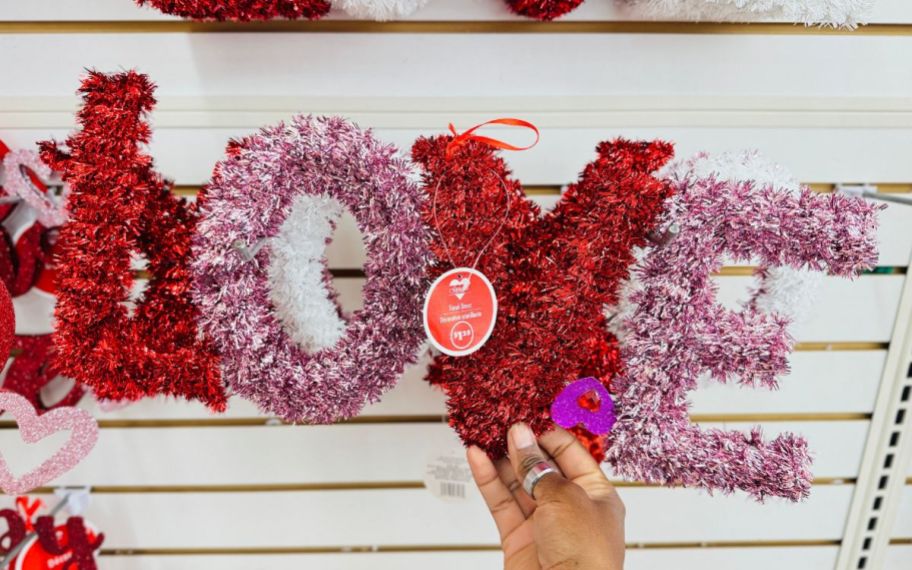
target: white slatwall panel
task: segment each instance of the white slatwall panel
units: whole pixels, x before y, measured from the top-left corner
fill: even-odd
[[[8,61],[24,63],[8,66],[0,95],[57,96],[73,93],[85,66],[115,70],[125,65],[142,69],[161,85],[160,96],[277,96],[414,97],[675,96],[749,97],[743,103],[752,104],[751,97],[816,97],[843,101],[845,105],[889,104],[888,98],[908,98],[912,84],[907,57],[912,36],[823,36],[596,34],[499,35],[495,34],[243,34],[66,34],[65,49],[46,49],[62,37],[39,33],[3,35],[0,46]],[[831,73],[834,63],[852,73]],[[509,37],[509,49],[504,49],[504,39]]]
[[[153,10],[136,8],[131,0],[86,0],[80,3],[72,1],[61,3],[57,0],[32,0],[14,11],[10,20],[159,20],[168,18]],[[511,19],[512,15],[501,0],[432,0],[427,6],[409,17],[414,20],[496,20]],[[587,0],[583,5],[562,19],[568,21],[611,20],[626,19],[621,2],[609,0]],[[873,23],[903,23],[912,22],[912,8],[903,0],[879,0],[869,21]],[[336,18],[345,17],[344,13],[338,14],[334,12],[332,16]]]
[[[886,563],[883,570],[905,570],[909,568],[912,563],[912,545],[899,545],[888,548]]]
[[[912,485],[907,485],[901,498],[899,513],[894,525],[893,536],[899,538],[912,538]]]
[[[218,557],[214,556],[122,557],[107,557],[103,559],[104,570],[243,570],[266,568],[277,570],[312,568],[323,570],[374,570],[378,568],[394,568],[398,570],[464,570],[470,568],[481,570],[494,570],[502,567],[502,555],[498,552],[436,552],[432,553],[390,553],[324,554]],[[768,570],[771,566],[781,570],[820,570],[833,567],[837,550],[836,546],[794,547],[687,549],[628,550],[625,566],[627,570],[654,570],[658,568],[674,568],[680,570],[703,570],[707,568],[723,568],[731,570]]]
[[[175,494],[135,493],[95,495],[86,515],[108,533],[106,549],[163,548],[311,547],[404,546],[478,544],[494,545],[498,536],[480,495],[461,504],[444,503],[423,489],[284,492],[189,493]],[[620,490],[628,509],[626,535],[629,543],[819,540],[839,540],[852,492],[852,485],[817,487],[809,500],[799,504],[771,501],[762,505],[743,496],[711,496],[695,489],[627,488]]]
[[[97,446],[88,459],[56,482],[65,485],[136,486],[138,481],[145,485],[181,486],[230,485],[241,482],[254,485],[305,484],[324,484],[328,482],[417,482],[423,479],[427,458],[443,445],[454,448],[459,443],[447,425],[429,423],[297,427],[291,426],[146,429],[103,429]],[[852,478],[857,475],[868,425],[865,421],[849,422],[771,422],[762,426],[768,438],[784,431],[805,434],[816,456],[813,473],[820,478]],[[49,456],[58,445],[58,441],[24,446],[15,430],[0,430],[0,446],[12,457],[10,463],[15,472],[22,472]],[[708,423],[703,427],[749,430],[754,424],[729,422],[724,424]],[[143,455],[124,462],[137,450],[143,450]]]

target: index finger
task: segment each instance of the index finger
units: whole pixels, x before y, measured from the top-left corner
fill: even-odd
[[[539,443],[556,463],[566,477],[571,480],[582,478],[600,477],[607,480],[599,465],[575,436],[560,427],[556,427],[539,438]]]

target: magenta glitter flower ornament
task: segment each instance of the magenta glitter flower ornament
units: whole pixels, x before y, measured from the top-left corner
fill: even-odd
[[[571,429],[580,425],[594,435],[606,435],[612,428],[616,421],[613,401],[608,391],[598,379],[592,377],[588,377],[576,381],[570,384],[559,393],[551,407],[551,415],[554,422],[567,429]],[[591,398],[589,394],[594,394],[596,398]]]
[[[290,123],[267,128],[228,147],[229,157],[216,166],[213,179],[201,201],[201,219],[193,245],[194,299],[201,313],[200,326],[219,348],[224,378],[236,393],[288,421],[323,423],[351,417],[394,385],[407,364],[414,362],[424,339],[420,301],[429,282],[424,272],[429,260],[429,234],[418,213],[424,197],[412,180],[412,166],[390,145],[381,143],[370,133],[338,117],[299,116]],[[365,239],[367,254],[362,309],[346,319],[341,315],[330,286],[324,251],[343,207],[353,214]]]
[[[666,210],[659,234],[677,224],[677,235],[665,243],[647,249],[636,271],[638,281],[630,295],[632,313],[624,319],[622,352],[626,370],[612,380],[617,417],[607,458],[619,474],[627,478],[730,492],[740,488],[761,500],[770,495],[798,501],[810,492],[810,459],[805,439],[786,433],[770,441],[762,438],[759,427],[748,433],[699,428],[689,420],[687,396],[703,373],[722,383],[735,379],[744,386],[775,388],[777,376],[786,372],[793,340],[787,332],[788,318],[776,313],[765,313],[752,301],[736,312],[720,306],[711,274],[721,268],[725,254],[737,262],[759,261],[761,266],[804,268],[850,277],[876,263],[877,208],[857,199],[836,195],[816,195],[805,188],[796,194],[773,186],[694,175],[694,162],[670,176],[676,191]]]
[[[36,468],[22,476],[16,477],[11,472],[0,450],[0,490],[7,494],[14,495],[23,494],[48,483],[72,469],[82,461],[94,447],[97,441],[98,433],[97,423],[87,411],[73,407],[57,408],[39,416],[27,399],[15,393],[0,391],[0,411],[10,415],[17,421],[22,439],[27,443],[35,443],[59,431],[71,430],[70,437],[66,444],[53,455]]]

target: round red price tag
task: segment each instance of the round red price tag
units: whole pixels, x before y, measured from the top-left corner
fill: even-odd
[[[428,293],[424,305],[423,320],[426,333],[431,343],[443,353],[452,356],[463,356],[475,352],[487,341],[493,331],[497,314],[497,300],[493,287],[488,279],[480,272],[474,269],[462,267],[448,271],[435,280]]]

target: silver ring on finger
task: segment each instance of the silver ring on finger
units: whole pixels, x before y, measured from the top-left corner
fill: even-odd
[[[541,461],[532,466],[532,467],[527,473],[523,481],[523,489],[535,500],[534,490],[537,484],[547,475],[553,473],[557,474],[557,470],[548,463],[544,461]]]

